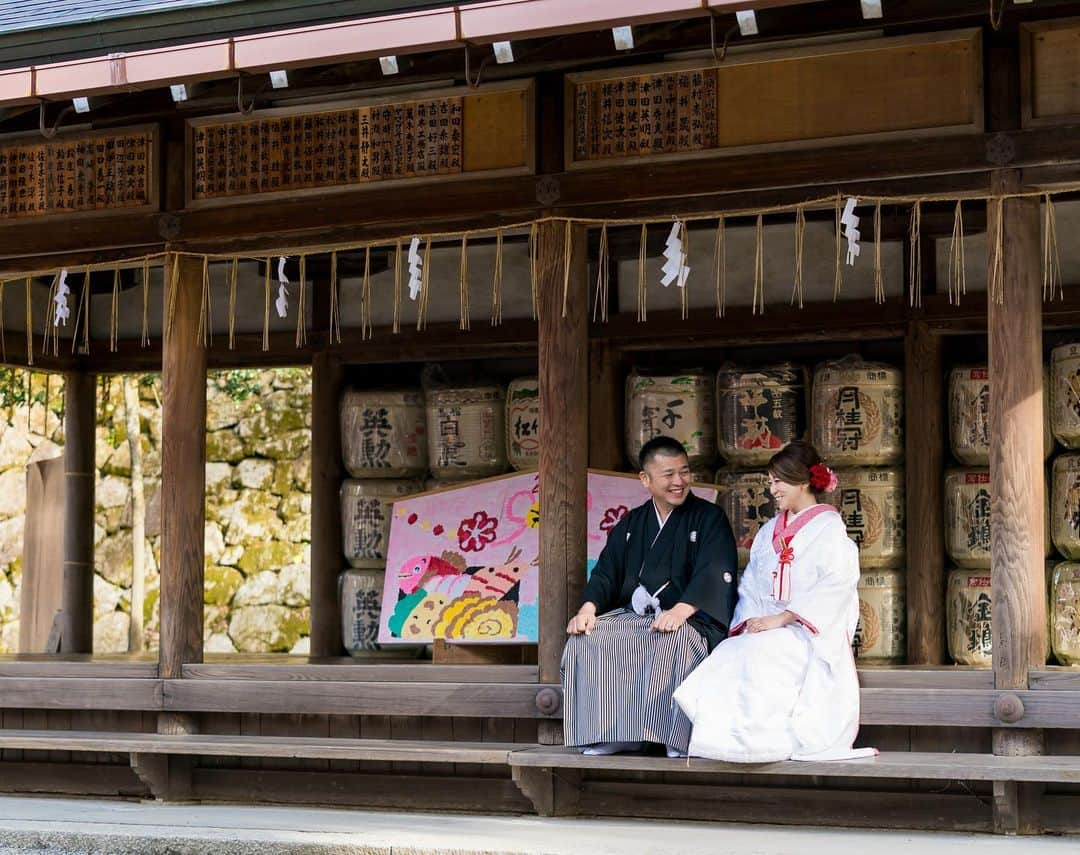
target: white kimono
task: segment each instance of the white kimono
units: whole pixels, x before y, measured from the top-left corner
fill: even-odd
[[[850,644],[859,616],[857,585],[859,578],[858,547],[848,538],[842,518],[831,508],[817,505],[788,520],[788,531],[805,514],[811,515],[784,543],[773,544],[774,531],[782,516],[771,520],[759,530],[752,545],[749,563],[741,579],[731,633],[679,687],[673,697],[693,723],[688,755],[751,764],[789,759],[828,760],[873,755],[874,749],[852,750],[859,725],[859,684]],[[778,614],[786,610],[797,616],[797,621],[782,628],[752,634],[743,632],[747,619]]]

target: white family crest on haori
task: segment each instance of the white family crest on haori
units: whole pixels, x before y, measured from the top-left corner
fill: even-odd
[[[743,763],[801,760],[830,760],[873,755],[874,749],[852,749],[859,725],[859,682],[850,644],[859,616],[857,586],[859,577],[858,548],[848,537],[841,516],[829,505],[815,505],[789,520],[786,527],[782,515],[769,521],[754,538],[749,564],[742,576],[731,633],[675,692],[674,698],[693,723],[689,755]],[[781,614],[786,610],[796,615],[797,621],[785,627],[751,634],[744,631],[748,619]]]

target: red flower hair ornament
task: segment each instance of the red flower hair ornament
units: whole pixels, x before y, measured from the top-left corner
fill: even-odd
[[[833,470],[822,464],[814,464],[809,469],[810,478],[809,483],[812,489],[818,492],[832,492],[838,487],[838,480]]]

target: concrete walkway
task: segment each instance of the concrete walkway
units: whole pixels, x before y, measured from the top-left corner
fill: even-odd
[[[619,855],[728,855],[790,855],[821,852],[830,855],[1000,855],[1077,853],[1080,849],[1080,838],[1006,838],[987,835],[884,832],[741,825],[588,819],[556,819],[377,812],[351,810],[214,805],[175,805],[93,800],[0,797],[0,853],[94,853],[100,855],[267,855],[278,853],[353,855]]]

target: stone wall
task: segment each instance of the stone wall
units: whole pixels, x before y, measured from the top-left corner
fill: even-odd
[[[212,374],[208,387],[206,569],[205,608],[207,652],[306,652],[309,631],[310,479],[310,373],[299,368],[268,371],[231,371]],[[128,649],[133,560],[130,446],[127,439],[122,381],[114,377],[101,381],[96,453],[98,468],[95,523],[94,652],[122,652]],[[17,640],[18,581],[21,568],[22,518],[25,506],[25,465],[32,454],[58,453],[56,435],[19,434],[19,410],[15,408],[0,450],[0,652],[14,651]],[[140,439],[146,500],[146,592],[143,612],[146,649],[158,646],[159,610],[161,421],[159,376],[136,377],[140,404]],[[42,420],[45,408],[39,405],[31,414],[31,427]],[[8,502],[8,481],[23,498],[21,502]]]

